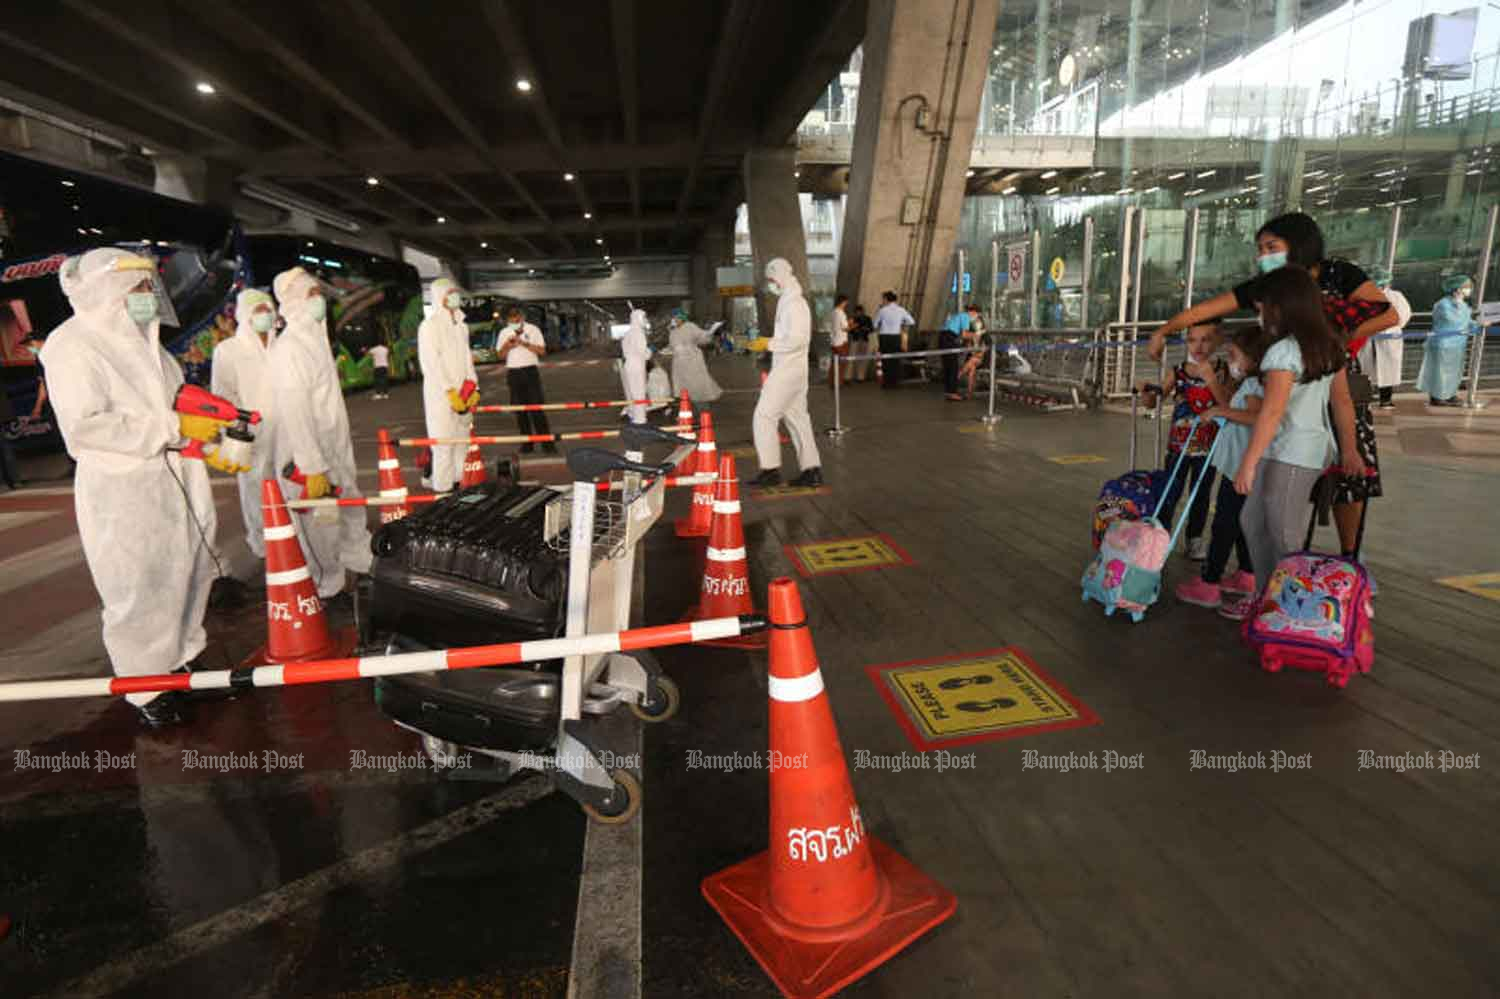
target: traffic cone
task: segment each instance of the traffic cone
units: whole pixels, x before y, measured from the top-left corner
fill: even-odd
[[[377,433],[378,449],[378,487],[380,496],[388,498],[405,498],[408,493],[405,486],[395,446],[386,429],[380,428]],[[401,519],[408,515],[409,509],[405,504],[380,507],[379,517],[382,524]]]
[[[790,999],[822,999],[851,984],[954,913],[957,904],[953,895],[881,841],[865,833],[795,582],[782,577],[770,583],[769,743],[773,762],[770,772],[770,849],[708,877],[701,884],[702,893],[782,991]]]
[[[696,435],[692,429],[693,423],[693,410],[688,391],[684,389],[680,392],[677,420],[677,426],[689,429],[675,431],[677,435],[690,439],[696,439]]]
[[[689,618],[697,620],[756,613],[750,591],[736,462],[732,455],[725,455],[720,460],[710,532],[702,578],[700,602],[687,614]],[[698,643],[743,648],[763,648],[767,640],[767,632],[762,632]]]
[[[268,626],[267,643],[248,657],[244,664],[299,662],[349,656],[357,643],[357,632],[352,628],[331,632],[277,480],[267,477],[262,484],[266,571],[266,591]]]
[[[711,481],[696,485],[693,490],[691,511],[688,517],[679,519],[673,524],[676,536],[686,538],[708,536],[710,532],[715,491],[715,483]],[[697,449],[697,463],[691,475],[717,475],[718,461],[711,414],[706,412],[700,415]]]
[[[481,485],[487,481],[487,475],[482,454],[479,445],[471,441],[463,462],[459,489],[465,489],[475,485]]]

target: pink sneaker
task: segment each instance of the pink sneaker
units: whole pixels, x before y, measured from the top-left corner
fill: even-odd
[[[1178,599],[1183,602],[1211,609],[1219,607],[1221,603],[1221,593],[1219,584],[1205,582],[1200,578],[1179,584],[1174,590]]]
[[[1222,617],[1236,621],[1242,621],[1248,617],[1255,599],[1251,594],[1233,594],[1225,598],[1219,606],[1218,611]]]
[[[1239,570],[1221,582],[1220,586],[1223,591],[1239,594],[1253,594],[1256,588],[1254,575],[1243,570]]]

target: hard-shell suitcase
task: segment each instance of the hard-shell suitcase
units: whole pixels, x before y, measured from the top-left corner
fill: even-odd
[[[456,493],[402,519],[384,525],[375,533],[371,630],[407,636],[433,647],[485,644],[557,636],[563,622],[566,564],[543,537],[547,506],[558,494],[544,487],[522,487],[489,481]]]

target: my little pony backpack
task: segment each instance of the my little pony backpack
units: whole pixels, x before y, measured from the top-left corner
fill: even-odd
[[[1259,652],[1262,668],[1275,673],[1286,667],[1324,672],[1330,685],[1343,688],[1354,672],[1368,673],[1373,665],[1373,593],[1367,569],[1357,560],[1363,536],[1368,503],[1361,512],[1353,557],[1342,557],[1310,551],[1319,509],[1315,503],[1302,551],[1285,556],[1277,565],[1241,631],[1246,642]],[[1330,496],[1331,481],[1326,475],[1322,484],[1324,501]]]

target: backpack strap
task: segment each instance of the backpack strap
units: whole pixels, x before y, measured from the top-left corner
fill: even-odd
[[[1195,499],[1204,482],[1213,470],[1212,461],[1213,455],[1223,437],[1222,430],[1227,420],[1216,416],[1215,421],[1218,425],[1218,429],[1207,453],[1203,459],[1203,467],[1192,487],[1182,511],[1171,533],[1167,552],[1175,550],[1180,535],[1190,514]],[[1185,445],[1181,456],[1186,456],[1187,447]],[[1198,422],[1197,416],[1193,422],[1195,428]],[[1193,430],[1189,430],[1189,441]],[[1178,465],[1183,460],[1180,456]]]
[[[1151,519],[1158,520],[1161,509],[1166,497],[1171,491],[1173,485],[1187,455],[1188,448],[1185,444],[1172,468],[1171,472],[1156,505],[1151,514]],[[1187,438],[1190,442],[1200,419],[1200,416],[1194,415],[1187,434]],[[1217,435],[1214,442],[1217,443]]]

